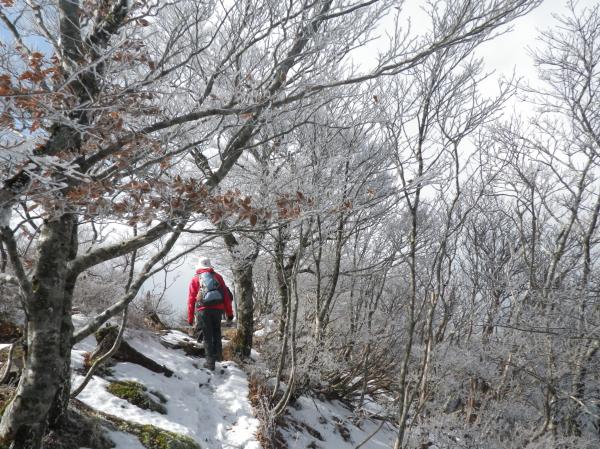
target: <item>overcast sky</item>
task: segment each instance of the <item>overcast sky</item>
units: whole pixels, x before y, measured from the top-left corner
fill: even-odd
[[[483,45],[480,54],[484,57],[487,66],[494,69],[500,74],[510,75],[515,68],[517,75],[526,76],[535,76],[532,60],[528,53],[528,48],[534,48],[538,45],[537,38],[540,32],[557,25],[557,21],[552,16],[557,15],[568,15],[567,1],[561,0],[545,0],[540,6],[527,15],[518,19],[512,23],[512,31],[495,39]],[[590,7],[598,4],[598,0],[581,0],[577,2],[578,8]]]
[[[537,44],[537,37],[540,31],[556,25],[553,15],[567,13],[567,2],[560,0],[545,0],[542,5],[527,15],[512,22],[512,30],[483,45],[479,50],[478,55],[483,57],[487,68],[495,71],[494,78],[489,82],[492,89],[496,79],[502,77],[510,77],[514,71],[517,76],[533,81],[536,75],[528,49],[535,48]],[[189,257],[177,271],[169,276],[169,282],[174,282],[166,294],[168,301],[178,309],[177,316],[181,315],[185,309],[187,296],[187,285],[193,273],[194,259]],[[419,20],[422,16],[421,7],[425,2],[417,0],[407,0],[404,13],[411,18],[413,29],[418,30]],[[577,4],[579,8],[596,5],[597,0],[580,0]],[[0,40],[5,41],[10,38],[3,26],[0,26]],[[216,265],[225,277],[229,278],[230,273],[226,266]],[[159,284],[163,284],[165,278],[161,277]]]
[[[512,30],[481,46],[478,52],[479,56],[483,57],[487,68],[494,71],[494,77],[490,81],[490,86],[496,85],[496,79],[503,77],[510,77],[514,71],[517,76],[533,81],[537,77],[528,49],[536,48],[538,32],[557,25],[553,15],[568,13],[567,2],[560,0],[545,0],[542,5],[527,15],[512,22]],[[187,298],[187,286],[194,272],[193,267],[194,261],[191,257],[171,277],[174,283],[168,290],[166,294],[168,300],[177,310],[177,316],[181,315],[185,310]],[[411,16],[413,29],[417,27],[423,1],[407,0],[405,12]],[[578,2],[578,7],[592,6],[596,4],[598,0],[582,0]],[[228,280],[230,273],[227,266],[216,266]]]

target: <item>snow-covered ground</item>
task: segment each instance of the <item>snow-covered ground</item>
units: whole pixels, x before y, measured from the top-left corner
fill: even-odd
[[[262,327],[254,332],[254,336],[261,337],[265,336],[270,333],[276,328],[276,324],[274,320],[266,320]]]
[[[364,442],[360,449],[380,449],[393,447],[395,441],[396,431],[389,423],[366,418],[358,420],[356,416],[346,407],[338,401],[326,402],[302,396],[293,405],[288,407],[288,415],[286,415],[287,428],[279,428],[290,449],[310,448],[317,449],[339,449],[354,448]]]
[[[160,338],[172,344],[190,337],[178,331],[172,331],[161,337],[147,331],[128,330],[125,334],[126,341],[138,351],[174,372],[172,378],[152,372],[141,366],[129,363],[117,363],[113,368],[113,376],[110,380],[131,380],[139,382],[146,386],[150,395],[155,391],[163,395],[167,400],[166,404],[167,414],[144,410],[111,394],[106,390],[109,380],[95,376],[78,398],[92,408],[134,423],[148,424],[191,437],[205,449],[261,449],[256,434],[260,422],[255,418],[248,397],[248,380],[246,374],[233,362],[217,363],[217,370],[212,373],[203,368],[204,359],[185,355],[182,350],[169,349],[160,344]],[[362,449],[377,449],[393,447],[395,431],[389,424],[366,418],[359,419],[339,401],[328,402],[306,397],[301,397],[289,406],[284,420],[287,425],[279,429],[289,449],[304,448],[341,449],[354,448],[364,442]],[[121,432],[110,432],[109,436],[116,445],[116,449],[144,449],[135,436]],[[94,337],[88,337],[74,348],[72,359],[74,369],[81,368],[85,353],[93,350],[96,345]],[[82,376],[74,371],[72,382],[74,389],[82,380]],[[85,317],[77,316],[74,321],[78,327],[84,324]],[[260,358],[259,354],[255,352],[253,357]]]
[[[259,423],[255,417],[248,399],[248,384],[246,374],[232,362],[217,363],[217,369],[213,374],[201,367],[205,359],[186,356],[182,350],[168,349],[161,345],[158,336],[142,331],[126,331],[125,339],[135,349],[174,372],[171,378],[150,371],[138,365],[129,363],[119,363],[114,366],[114,380],[135,380],[146,386],[149,392],[157,391],[167,399],[165,415],[140,408],[110,394],[106,389],[110,381],[96,376],[78,397],[81,401],[97,410],[140,424],[151,424],[160,428],[189,436],[199,443],[203,448],[220,449],[257,449],[261,447],[255,436]],[[73,352],[73,368],[79,368],[83,362],[84,354],[95,347],[95,338],[89,337],[77,345]],[[131,442],[135,437],[118,432],[111,435],[118,449],[134,448]],[[181,333],[172,333],[167,338],[172,342],[188,336]],[[78,386],[83,377],[75,372],[72,385]]]

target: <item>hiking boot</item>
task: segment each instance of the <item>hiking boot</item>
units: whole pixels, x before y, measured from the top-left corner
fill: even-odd
[[[206,360],[206,361],[204,364],[204,368],[209,369],[207,370],[214,371],[215,369],[215,361],[213,360]]]

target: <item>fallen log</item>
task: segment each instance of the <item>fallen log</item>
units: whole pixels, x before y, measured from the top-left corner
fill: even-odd
[[[133,363],[144,367],[151,371],[164,374],[167,377],[171,377],[174,372],[144,355],[132,347],[123,339],[117,351],[111,358],[116,361]],[[111,349],[118,335],[118,326],[107,326],[98,330],[95,335],[98,345],[90,357],[92,361],[106,353]]]

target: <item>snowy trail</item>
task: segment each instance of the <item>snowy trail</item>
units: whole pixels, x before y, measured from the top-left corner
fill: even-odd
[[[161,345],[158,336],[146,331],[130,331],[125,332],[126,341],[138,351],[172,370],[175,374],[169,378],[132,363],[118,363],[113,368],[114,374],[110,380],[135,380],[146,386],[150,395],[155,391],[163,395],[167,400],[166,404],[167,414],[144,410],[109,393],[106,389],[110,381],[96,376],[78,398],[90,407],[135,423],[151,425],[191,437],[205,449],[262,449],[255,435],[259,427],[259,421],[254,416],[248,397],[248,380],[246,374],[232,362],[217,363],[217,369],[213,374],[202,367],[204,359],[185,355],[182,350],[168,349]],[[323,401],[301,395],[289,408],[285,416],[286,425],[278,428],[289,449],[313,448],[318,449],[351,449],[362,443],[361,449],[380,449],[392,447],[395,440],[395,430],[391,424],[365,418],[360,419],[344,405],[336,401]],[[110,438],[116,443],[116,449],[145,449],[135,436],[121,432],[109,432]],[[94,337],[89,337],[76,346],[73,352],[73,368],[81,367],[85,353],[93,350],[96,345]],[[178,331],[172,331],[160,338],[173,344],[190,337]],[[74,387],[81,382],[82,376],[74,373],[73,380]]]
[[[145,385],[149,392],[157,391],[167,399],[167,415],[144,410],[110,394],[106,389],[109,381],[95,376],[78,399],[97,410],[140,424],[149,424],[191,437],[203,447],[218,449],[261,449],[255,435],[259,422],[254,416],[248,397],[248,382],[246,374],[232,362],[217,363],[217,370],[213,374],[201,367],[205,359],[186,356],[181,350],[167,349],[160,344],[158,336],[142,331],[127,331],[125,337],[128,343],[143,354],[174,371],[174,376],[168,378],[131,363],[119,363],[114,366],[114,380],[135,380]],[[81,366],[84,352],[92,350],[96,342],[90,337],[76,346],[73,355],[74,368]],[[131,448],[131,438],[125,434],[117,433],[114,439],[118,449]],[[185,334],[173,330],[167,337],[172,340],[188,338]],[[74,373],[73,386],[81,383],[82,376]]]

